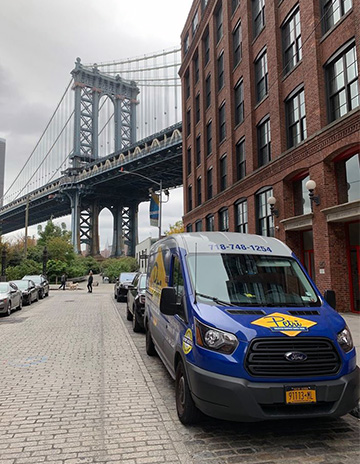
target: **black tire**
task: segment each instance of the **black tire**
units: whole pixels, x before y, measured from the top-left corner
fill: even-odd
[[[175,387],[176,403],[177,413],[180,421],[185,425],[191,425],[196,423],[199,418],[199,411],[195,405],[191,395],[187,379],[186,374],[182,361],[180,361],[177,366],[176,370]]]
[[[117,298],[116,296],[117,302],[121,302],[121,298],[120,294],[117,294]]]
[[[17,309],[20,310],[22,309],[23,305],[22,296],[19,301],[19,304]]]
[[[29,294],[28,299],[28,305],[30,306],[32,303],[32,299],[31,294]]]
[[[7,315],[7,317],[11,315],[11,303],[9,300],[7,311],[5,314],[6,317]]]
[[[126,304],[126,317],[128,321],[132,321],[133,320],[133,316],[129,309],[128,302]]]
[[[39,299],[43,299],[44,297],[44,291],[42,291],[38,293],[39,297]]]
[[[156,354],[155,346],[154,345],[150,331],[147,324],[146,329],[146,352],[148,356],[155,356]]]
[[[132,323],[133,331],[136,332],[140,332],[142,328],[138,321],[136,314],[136,309],[137,308],[133,307],[133,312]]]
[[[35,301],[38,302],[39,300],[39,292],[37,292]]]

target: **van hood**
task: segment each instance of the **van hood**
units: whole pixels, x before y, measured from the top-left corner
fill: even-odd
[[[303,307],[299,308],[269,307],[258,308],[250,307],[233,307],[210,305],[198,303],[196,308],[198,309],[196,317],[205,324],[235,334],[240,341],[249,342],[256,337],[297,337],[306,336],[334,338],[346,325],[344,320],[338,313],[328,306],[323,305],[319,307]]]

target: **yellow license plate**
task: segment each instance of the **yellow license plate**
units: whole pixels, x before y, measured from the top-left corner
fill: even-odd
[[[316,403],[316,392],[315,388],[311,387],[291,387],[286,389],[286,404],[301,404]]]

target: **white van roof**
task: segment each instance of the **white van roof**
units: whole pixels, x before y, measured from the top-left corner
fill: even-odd
[[[258,254],[263,255],[292,256],[292,252],[289,247],[278,239],[252,234],[248,234],[229,232],[196,232],[192,233],[173,234],[168,237],[175,239],[179,246],[186,249],[188,253],[194,253],[196,248],[197,253],[212,253],[216,252],[227,253]]]

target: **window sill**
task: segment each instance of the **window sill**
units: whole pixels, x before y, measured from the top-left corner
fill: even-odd
[[[253,38],[252,42],[252,46],[255,43],[258,38],[262,33],[266,27],[266,25],[264,25],[260,30],[257,35]]]
[[[302,64],[302,60],[301,60],[297,62],[295,66],[282,77],[282,81],[285,81],[298,67]]]
[[[329,35],[333,33],[336,28],[340,26],[345,19],[352,13],[353,9],[352,7],[346,14],[342,16],[338,22],[332,26],[329,30],[325,32],[323,36],[321,37],[320,42],[321,43],[326,40]]]
[[[254,108],[256,110],[267,98],[268,100],[269,94],[267,94],[261,99],[263,100],[261,100],[257,103],[256,104]]]

